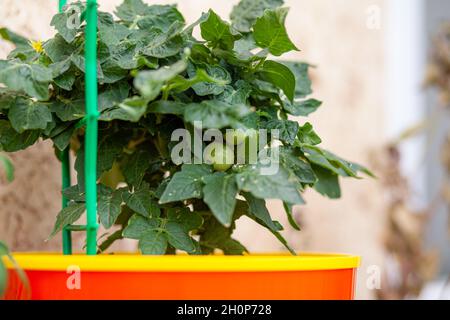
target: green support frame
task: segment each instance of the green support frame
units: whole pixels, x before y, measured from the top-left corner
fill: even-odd
[[[87,221],[87,225],[72,225],[66,226],[63,230],[63,253],[67,255],[72,253],[72,240],[71,235],[72,231],[86,231],[86,251],[87,255],[97,255],[97,232],[98,228],[97,215],[97,152],[98,130],[98,99],[97,76],[97,0],[87,0],[87,6],[82,16],[86,21],[85,38],[85,89],[86,115],[81,123],[86,126],[85,143],[85,183],[86,199]],[[65,189],[71,185],[71,173],[70,166],[69,147],[61,153],[62,169],[62,188]],[[59,0],[59,11],[62,11],[68,0]],[[62,200],[63,209],[68,205],[68,200],[63,195]]]

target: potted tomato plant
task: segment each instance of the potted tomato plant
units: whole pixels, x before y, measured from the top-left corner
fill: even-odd
[[[44,42],[31,42],[5,29],[0,34],[18,46],[0,63],[0,140],[1,149],[6,152],[21,151],[41,139],[52,139],[57,154],[67,166],[67,149],[74,153],[77,184],[69,185],[66,178],[63,193],[66,205],[58,214],[51,237],[63,231],[65,255],[28,253],[16,253],[14,257],[27,274],[34,299],[308,299],[352,299],[358,256],[297,254],[280,234],[284,226],[272,219],[266,207],[266,199],[282,200],[290,225],[296,229],[300,229],[292,215],[292,206],[304,204],[302,193],[310,187],[328,198],[340,198],[339,177],[358,178],[360,172],[371,175],[366,168],[343,159],[320,147],[321,140],[311,124],[302,120],[321,106],[321,102],[307,97],[312,93],[307,64],[280,60],[279,56],[298,47],[289,38],[284,22],[288,12],[281,1],[243,0],[233,8],[229,23],[210,10],[201,16],[194,24],[187,26],[181,13],[173,5],[148,5],[140,0],[126,0],[115,10],[115,16],[104,12],[96,12],[95,1],[73,3],[54,17],[51,23],[58,31],[54,37]],[[290,253],[277,255],[252,255],[232,236],[236,221],[243,216],[250,218],[280,240]],[[103,254],[113,243],[125,238],[137,240],[141,255]],[[88,255],[70,255],[70,232],[87,230]],[[11,271],[6,298],[21,297],[21,285]],[[96,236],[96,222],[110,232],[106,238]],[[75,225],[87,208],[88,226]],[[195,28],[200,29],[201,41],[192,35]],[[300,124],[289,116],[302,117]],[[70,286],[71,279],[81,285]],[[66,272],[75,265],[74,274]]]

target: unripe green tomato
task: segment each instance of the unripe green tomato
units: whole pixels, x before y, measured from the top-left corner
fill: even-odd
[[[232,149],[226,145],[214,142],[207,146],[205,153],[205,160],[209,163],[213,164],[214,170],[219,171],[225,171],[229,169],[233,165],[234,161],[234,154]]]

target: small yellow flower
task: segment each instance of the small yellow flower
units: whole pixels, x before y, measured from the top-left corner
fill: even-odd
[[[33,49],[38,53],[42,53],[44,50],[43,45],[41,41],[30,41],[30,44]]]

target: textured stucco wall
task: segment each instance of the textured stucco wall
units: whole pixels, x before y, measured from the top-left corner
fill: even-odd
[[[324,141],[324,146],[347,158],[370,165],[370,153],[376,151],[383,142],[383,39],[383,30],[371,30],[366,27],[367,9],[374,5],[384,8],[383,0],[288,0],[286,5],[292,8],[288,20],[288,28],[293,40],[302,51],[287,55],[287,58],[305,60],[319,66],[312,73],[316,97],[324,101],[323,108],[310,118]],[[344,199],[337,201],[326,200],[311,192],[306,195],[308,206],[296,208],[297,216],[303,227],[301,233],[288,229],[285,234],[298,250],[346,252],[361,255],[364,264],[359,273],[358,298],[367,298],[373,295],[365,286],[367,265],[381,265],[381,244],[380,235],[384,219],[382,194],[375,180],[345,181],[342,186]],[[60,169],[58,162],[54,159],[51,144],[41,143],[25,151],[12,155],[17,169],[17,180],[10,185],[0,184],[0,237],[10,243],[14,250],[52,250],[60,247],[59,239],[44,242],[59,208]],[[37,39],[46,39],[54,32],[49,26],[50,17],[56,12],[56,0],[0,0],[0,25],[6,25],[15,31]],[[210,7],[225,17],[237,1],[217,1],[205,0],[165,1],[159,0],[148,3],[179,3],[179,7],[189,21],[193,21]],[[275,239],[263,230],[256,230],[253,224],[243,221],[238,226],[238,237],[253,251],[274,251],[282,249]],[[272,211],[281,221],[286,222],[279,202],[273,202],[270,206]],[[102,10],[111,10],[122,0],[99,0]],[[0,57],[4,57],[10,47],[0,41]]]

